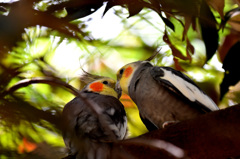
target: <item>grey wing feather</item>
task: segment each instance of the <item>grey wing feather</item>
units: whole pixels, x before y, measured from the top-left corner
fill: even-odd
[[[185,98],[192,102],[196,102],[203,106],[206,110],[214,111],[219,109],[216,104],[212,101],[212,99],[205,94],[191,79],[179,71],[177,71],[169,67],[153,67],[150,71],[151,74],[154,79],[171,91],[176,94],[181,95]]]
[[[140,117],[142,121],[146,127],[149,131],[157,130],[159,128],[149,120],[145,118],[143,118],[140,114]]]

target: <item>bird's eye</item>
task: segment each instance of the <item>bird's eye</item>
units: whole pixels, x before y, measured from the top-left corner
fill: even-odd
[[[102,83],[107,85],[108,83],[108,81],[103,81]]]
[[[124,71],[124,69],[122,69],[119,71],[120,75],[122,75]]]

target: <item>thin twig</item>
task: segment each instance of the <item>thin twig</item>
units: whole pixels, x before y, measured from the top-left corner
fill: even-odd
[[[148,58],[144,61],[150,61],[154,59],[159,53],[161,51],[161,47],[158,51],[158,49],[155,49],[154,53]]]
[[[38,83],[53,84],[58,85],[66,88],[70,90],[72,94],[75,94],[73,95],[78,96],[80,91],[75,88],[72,86],[68,84],[67,83],[55,78],[50,77],[46,77],[42,78],[40,77],[36,77],[38,78],[26,79],[22,80],[18,82],[14,85],[5,91],[1,93],[2,98],[3,97],[14,92],[15,91],[21,88],[26,87],[32,84],[40,84]]]
[[[55,78],[49,77],[40,78],[38,77],[39,78],[25,79],[18,82],[14,85],[2,93],[1,92],[0,96],[3,97],[9,94],[10,94],[19,89],[27,86],[33,84],[45,83],[46,84],[53,84],[61,86],[66,88],[70,90],[72,94],[73,94],[78,97],[86,103],[92,110],[94,114],[95,114],[105,131],[107,131],[113,140],[114,141],[116,141],[116,137],[109,127],[109,126],[103,118],[101,113],[102,113],[97,104],[89,100],[78,90],[72,86],[67,83]]]

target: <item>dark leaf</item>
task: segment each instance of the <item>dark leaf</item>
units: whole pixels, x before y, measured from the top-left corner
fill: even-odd
[[[209,7],[206,3],[207,2],[203,1],[202,2],[200,13],[199,21],[201,28],[202,39],[203,39],[206,49],[207,60],[209,60],[215,53],[218,47],[218,41],[219,37],[218,34],[218,30],[216,26],[216,21],[214,16]]]
[[[139,13],[144,7],[141,3],[135,0],[136,1],[131,1],[128,5],[129,17],[133,16]]]
[[[223,80],[220,86],[221,95],[221,99],[228,90],[229,88],[229,86],[234,85],[240,80],[240,75],[239,62],[240,56],[239,52],[240,48],[240,43],[239,41],[231,47],[226,56],[223,62],[223,66],[222,66],[225,70],[225,75]]]
[[[2,51],[6,47],[10,47],[14,45],[15,45],[16,41],[22,40],[21,39],[21,35],[24,31],[24,29],[30,27],[38,25],[43,26],[45,26],[56,30],[68,36],[72,37],[77,38],[76,32],[77,34],[77,32],[85,36],[85,34],[75,25],[71,24],[65,19],[60,19],[47,12],[41,12],[33,9],[33,7],[31,1],[30,1],[22,0],[24,1],[19,1],[13,4],[11,7],[9,14],[6,16],[1,15],[0,18],[1,25],[0,26],[0,35],[1,33],[0,40],[0,48]]]
[[[172,22],[166,18],[164,17],[163,16],[161,12],[160,14],[159,14],[163,21],[166,25],[167,26],[173,30],[174,32],[175,30],[175,28]]]
[[[51,5],[48,7],[46,12],[50,14],[55,12],[56,11],[61,10],[65,8],[68,12],[68,14],[66,18],[68,18],[72,20],[73,20],[73,16],[74,17],[78,18],[86,16],[92,13],[102,6],[104,1],[102,0],[71,0],[69,1],[59,2],[53,5]],[[81,12],[82,10],[82,13],[78,13]],[[72,19],[71,18],[72,16]]]
[[[192,21],[192,26],[193,30],[197,31],[196,30],[196,24],[197,26],[196,22],[196,18],[193,18]]]
[[[228,21],[232,16],[233,14],[240,11],[240,8],[235,8],[225,13],[223,20],[222,20],[220,25],[220,29],[224,29],[225,26]]]
[[[11,50],[8,48],[16,44],[15,43],[15,42],[21,39],[21,35],[24,31],[23,27],[19,27],[21,26],[16,23],[18,23],[17,20],[12,19],[9,15],[8,17],[6,16],[0,15],[0,23],[1,21],[0,28],[0,50],[1,56],[9,50]],[[8,18],[9,17],[11,18]]]
[[[8,68],[1,64],[0,65],[0,72],[1,70],[0,79],[0,92],[1,94],[4,89],[5,91],[5,89],[11,81],[12,79],[13,78],[20,74],[21,73],[17,70],[20,68]]]
[[[101,3],[92,4],[81,6],[74,8],[66,8],[66,9],[68,13],[67,17],[66,18],[71,21],[72,20],[73,20],[87,16],[93,13],[99,9],[103,4],[100,2]]]
[[[229,35],[225,36],[225,37],[222,44],[220,46],[218,50],[219,58],[220,56],[220,61],[223,62],[225,57],[226,57],[227,54],[231,47],[239,40],[240,40],[240,39],[239,35],[235,34],[232,31]]]
[[[119,5],[123,5],[124,3],[122,1],[114,0],[109,0],[107,3],[107,4],[103,13],[103,17],[105,15],[108,10],[115,6]]]
[[[38,109],[32,105],[15,96],[10,96],[14,98],[11,101],[6,99],[0,99],[0,105],[1,109],[0,111],[1,117],[3,117],[8,124],[9,128],[10,126],[11,128],[12,124],[17,125],[23,120],[27,121],[31,123],[38,123],[42,120],[45,120],[49,122],[54,125],[55,125],[56,128],[61,129],[61,125],[59,121],[60,117],[51,113],[51,111],[46,111]],[[60,112],[56,113],[59,114],[60,114]],[[59,110],[54,110],[57,111]]]

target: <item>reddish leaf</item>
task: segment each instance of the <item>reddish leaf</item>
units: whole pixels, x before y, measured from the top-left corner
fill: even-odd
[[[201,1],[199,0],[160,0],[162,1],[157,0],[160,6],[161,6],[161,10],[167,13],[172,13],[172,14],[176,13],[176,14],[185,16],[186,15],[190,15],[194,17],[198,16],[199,14],[199,6]]]
[[[188,38],[186,39],[187,43],[187,50],[189,50],[193,55],[195,50],[192,44],[190,42]]]
[[[224,7],[224,0],[205,0],[208,4],[209,5],[217,11],[220,15],[223,20],[224,17],[223,11]]]
[[[195,30],[197,30],[196,27],[196,18],[193,18],[192,21],[192,26],[193,30],[197,31]]]
[[[192,44],[190,42],[188,38],[186,38],[186,48],[187,56],[191,63],[192,57],[191,59],[191,54],[194,54],[195,49],[194,48]]]
[[[181,71],[185,71],[181,66],[179,63],[179,60],[175,57],[173,58],[174,62],[175,69]]]
[[[233,28],[233,29],[238,30],[239,30],[239,16],[240,8],[235,8],[231,10],[230,10],[227,12],[226,13],[224,16],[224,18],[221,22],[220,27],[220,29],[224,29],[225,26],[228,21],[229,23]]]
[[[192,20],[193,18],[189,16],[185,16],[184,19],[185,19],[185,23],[184,28],[183,35],[182,39],[184,40],[188,30],[192,22]]]
[[[234,12],[233,12],[229,20],[228,19],[228,23],[233,27],[231,28],[238,32],[240,32],[240,8],[239,8]]]
[[[149,0],[149,2],[150,2],[153,7],[154,5],[154,10],[158,13],[162,12],[161,11],[160,4],[159,6],[159,1],[157,0]]]
[[[18,151],[19,153],[30,152],[34,151],[37,147],[37,145],[36,144],[29,141],[24,137],[22,142],[18,147]]]
[[[221,46],[219,47],[218,52],[221,62],[223,62],[225,57],[227,54],[229,50],[239,39],[239,35],[233,34],[235,33],[230,33],[229,35],[225,36],[224,40]]]
[[[172,51],[173,56],[177,57],[184,60],[188,60],[190,58],[183,56],[183,55],[171,42],[167,34],[166,30],[165,29],[165,33],[163,37],[163,41],[168,44]]]

